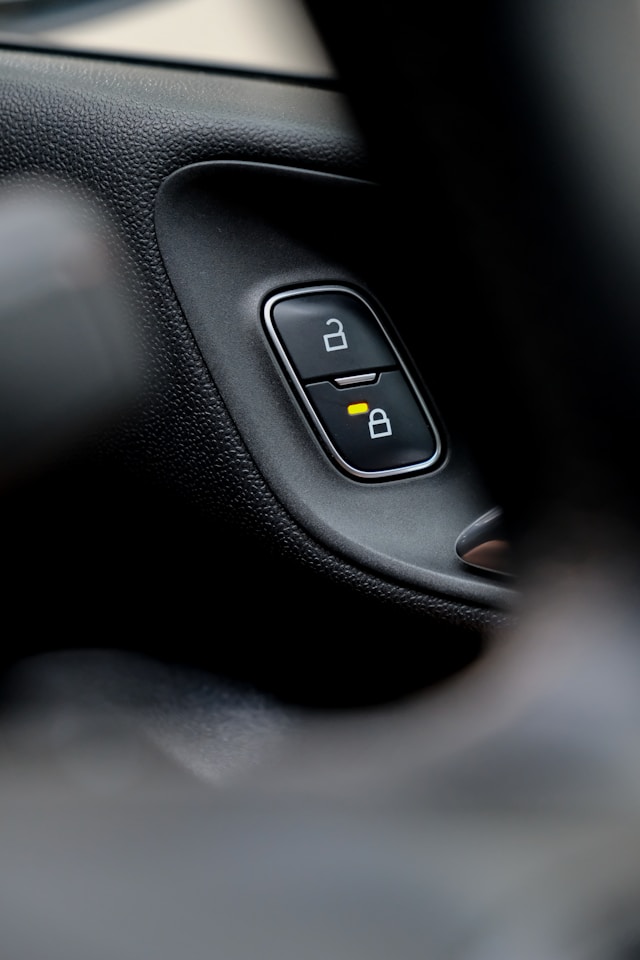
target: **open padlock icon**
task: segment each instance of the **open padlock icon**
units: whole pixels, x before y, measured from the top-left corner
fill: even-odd
[[[392,429],[390,421],[385,411],[381,408],[374,408],[369,415],[368,424],[371,439],[379,438],[392,435]]]
[[[327,352],[331,352],[339,350],[348,349],[348,345],[342,322],[336,318],[332,318],[326,321],[326,325],[336,325],[336,330],[323,336],[325,348]]]

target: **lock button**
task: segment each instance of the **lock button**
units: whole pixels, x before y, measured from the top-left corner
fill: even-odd
[[[266,306],[267,323],[275,332],[298,376],[305,381],[395,366],[397,361],[378,319],[366,303],[357,294],[341,290],[320,291],[296,295],[280,295],[273,298]]]
[[[376,383],[341,388],[328,381],[308,385],[305,391],[316,414],[345,467],[356,474],[368,476],[384,475],[392,471],[405,471],[418,469],[431,461],[437,453],[437,440],[423,409],[400,370],[381,372]]]

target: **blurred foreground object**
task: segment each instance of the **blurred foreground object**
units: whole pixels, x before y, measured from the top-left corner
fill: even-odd
[[[24,473],[64,454],[75,442],[122,411],[137,393],[142,367],[129,312],[122,292],[118,287],[106,247],[99,237],[102,227],[92,210],[69,196],[45,186],[6,190],[0,197],[0,488]]]
[[[0,917],[4,955],[15,960],[84,960],[85,956],[139,960],[322,960],[629,960],[639,952],[638,893],[640,886],[640,667],[636,656],[637,611],[622,604],[618,572],[588,567],[548,571],[550,578],[535,587],[518,631],[466,676],[439,691],[391,707],[329,717],[291,714],[248,691],[231,690],[207,675],[167,670],[150,660],[92,651],[26,660],[8,680],[0,742]]]

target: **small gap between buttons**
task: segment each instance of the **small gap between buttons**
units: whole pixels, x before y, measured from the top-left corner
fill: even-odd
[[[352,386],[375,384],[379,378],[379,373],[376,372],[364,374],[347,376],[334,378],[335,385],[340,388]]]

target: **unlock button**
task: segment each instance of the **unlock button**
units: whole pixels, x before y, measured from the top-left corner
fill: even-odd
[[[381,372],[376,384],[372,384],[341,388],[328,381],[307,385],[305,392],[322,427],[346,468],[360,476],[382,476],[394,471],[413,470],[429,466],[438,453],[438,445],[424,410],[400,370]]]
[[[299,377],[304,381],[395,366],[397,361],[377,318],[367,304],[356,294],[337,288],[325,291],[317,288],[313,291],[274,296],[266,305],[267,327],[273,332]]]

